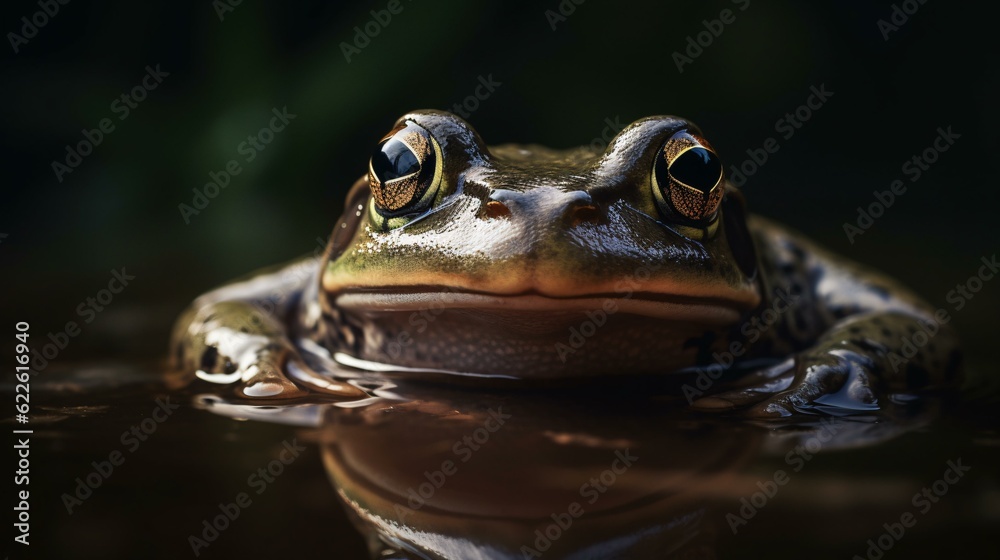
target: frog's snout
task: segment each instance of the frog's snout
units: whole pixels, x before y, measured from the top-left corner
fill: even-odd
[[[488,218],[505,218],[530,224],[550,224],[565,228],[573,228],[585,223],[596,224],[601,222],[602,212],[589,193],[582,191],[565,192],[554,187],[541,187],[524,192],[520,192],[503,189],[494,190],[484,206],[484,216]]]

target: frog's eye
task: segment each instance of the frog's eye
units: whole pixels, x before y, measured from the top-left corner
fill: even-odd
[[[667,216],[676,217],[691,225],[701,225],[714,221],[724,193],[723,170],[721,160],[706,141],[682,130],[668,139],[657,155],[652,176],[652,184],[654,195],[661,209]]]
[[[410,122],[398,126],[379,143],[370,160],[368,180],[373,199],[373,208],[384,219],[390,219],[406,214],[413,214],[427,209],[434,200],[440,179],[440,146],[424,128]]]

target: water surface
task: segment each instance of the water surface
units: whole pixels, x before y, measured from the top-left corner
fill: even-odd
[[[33,411],[33,557],[127,558],[246,557],[368,558],[369,549],[385,558],[747,558],[876,558],[883,547],[885,557],[982,557],[1000,520],[999,436],[989,400],[921,399],[892,405],[884,415],[829,419],[816,416],[766,423],[695,413],[663,387],[593,388],[549,391],[478,390],[374,380],[365,383],[374,398],[355,403],[303,402],[281,406],[256,406],[234,401],[226,388],[200,383],[178,388],[155,363],[91,363],[47,370],[32,380],[40,402]],[[117,450],[124,459],[106,475],[109,458]]]

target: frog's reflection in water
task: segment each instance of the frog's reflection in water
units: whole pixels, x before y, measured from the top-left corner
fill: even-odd
[[[820,420],[783,425],[750,423],[733,418],[697,417],[682,403],[654,398],[611,399],[591,391],[553,394],[469,391],[384,383],[371,400],[349,404],[264,409],[206,401],[214,411],[229,415],[317,426],[326,470],[360,531],[367,537],[373,558],[660,558],[673,554],[686,558],[715,558],[715,543],[740,523],[740,498],[781,490],[798,465],[816,453],[882,440],[903,430],[899,423]],[[776,469],[757,465],[765,456],[786,467],[780,476],[767,476]]]

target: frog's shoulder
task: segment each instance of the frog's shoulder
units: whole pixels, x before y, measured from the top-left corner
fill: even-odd
[[[243,300],[257,302],[277,302],[315,279],[319,269],[320,260],[314,255],[304,255],[292,260],[258,269],[243,275],[198,297],[194,302],[194,307],[200,307],[215,302],[229,300]]]
[[[921,316],[933,313],[933,309],[915,293],[896,280],[870,266],[845,257],[830,250],[793,228],[764,217],[750,214],[746,220],[758,252],[759,260],[772,291],[777,288],[814,295],[838,319],[864,308],[900,312]]]

